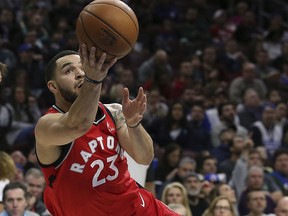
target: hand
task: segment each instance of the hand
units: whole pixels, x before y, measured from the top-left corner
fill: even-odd
[[[136,125],[142,120],[144,112],[146,111],[147,99],[146,94],[144,94],[144,91],[142,87],[139,88],[137,97],[135,99],[131,100],[129,98],[129,92],[128,88],[124,87],[123,92],[122,106],[124,117],[125,115],[126,123],[130,126],[134,126]]]
[[[178,169],[176,168],[174,169],[166,176],[166,180],[168,180],[168,181],[175,177],[175,176],[178,171]]]
[[[87,77],[94,80],[99,81],[103,80],[106,76],[108,72],[109,69],[114,65],[117,60],[117,58],[115,58],[108,63],[105,63],[106,58],[107,54],[103,52],[99,60],[97,62],[96,55],[96,49],[95,47],[91,47],[89,51],[86,44],[82,44],[82,45],[79,50],[79,55],[80,53],[81,60],[83,67],[83,69]]]

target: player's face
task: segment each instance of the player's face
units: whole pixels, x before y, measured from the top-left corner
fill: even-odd
[[[80,56],[76,55],[68,55],[58,59],[56,63],[57,63],[56,82],[60,93],[63,98],[67,101],[73,103],[76,99],[78,95],[83,82],[84,71],[83,70],[80,58]]]
[[[7,190],[6,195],[6,197],[4,203],[5,209],[8,213],[8,215],[13,216],[23,216],[27,203],[24,195],[24,191],[22,189],[19,188],[15,189]]]

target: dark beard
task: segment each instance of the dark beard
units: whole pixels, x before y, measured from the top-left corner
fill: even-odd
[[[71,91],[65,89],[61,87],[59,87],[59,89],[60,93],[65,100],[71,103],[72,103],[76,100],[77,96],[77,94]]]

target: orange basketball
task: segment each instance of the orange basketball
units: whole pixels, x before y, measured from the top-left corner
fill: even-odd
[[[86,43],[88,47],[95,46],[97,49],[96,57],[101,57],[102,52],[106,52],[108,61],[116,57],[119,59],[128,54],[133,48],[138,38],[139,28],[137,17],[131,8],[125,3],[120,0],[95,0],[86,6],[81,12],[78,17],[76,27],[76,33],[79,44]]]

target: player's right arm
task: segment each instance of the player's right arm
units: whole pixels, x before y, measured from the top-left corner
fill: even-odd
[[[40,155],[42,161],[48,162],[54,161],[56,157],[45,156],[45,151],[49,155],[57,155],[57,147],[71,142],[86,133],[92,125],[96,115],[101,91],[101,83],[92,83],[84,79],[81,89],[77,98],[70,108],[68,107],[69,111],[63,114],[64,113],[47,114],[40,118],[36,124],[35,133],[38,157]],[[85,45],[83,50],[81,53],[81,62],[86,75],[90,78],[96,80],[103,80],[107,74],[108,70],[116,61],[116,58],[108,64],[104,64],[106,56],[104,53],[98,62],[95,59],[95,48],[91,49],[89,56]]]

